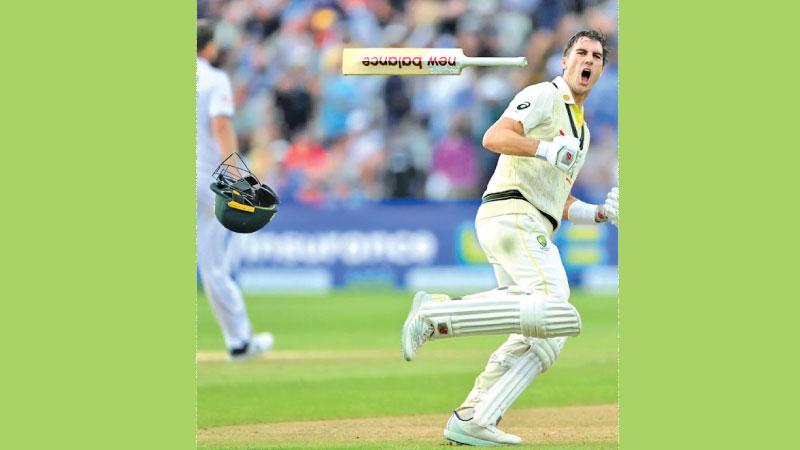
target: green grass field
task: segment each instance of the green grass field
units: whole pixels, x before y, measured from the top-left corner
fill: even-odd
[[[236,365],[224,360],[224,346],[218,326],[202,293],[198,294],[198,368],[197,372],[199,447],[204,448],[440,448],[444,441],[436,437],[399,443],[393,440],[343,443],[326,440],[324,436],[272,441],[244,426],[236,439],[204,439],[204,432],[233,429],[231,425],[249,425],[292,422],[351,419],[434,414],[436,419],[429,427],[438,436],[450,410],[459,405],[491,353],[505,338],[501,336],[463,338],[434,341],[425,345],[414,362],[403,361],[399,345],[400,329],[410,304],[412,294],[394,291],[377,292],[352,291],[323,296],[251,296],[246,299],[255,331],[268,330],[276,336],[275,350],[263,359]],[[512,417],[516,408],[617,404],[617,306],[615,297],[590,295],[574,292],[571,299],[582,314],[583,330],[581,336],[569,340],[558,362],[521,396],[507,416]],[[538,445],[530,448],[564,449],[583,448],[616,448],[616,442],[582,442]],[[253,435],[251,440],[240,435],[248,430]]]

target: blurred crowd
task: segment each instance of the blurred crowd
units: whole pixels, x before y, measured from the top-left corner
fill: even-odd
[[[614,180],[617,142],[617,2],[585,0],[198,0],[198,17],[211,19],[216,25],[216,39],[221,49],[215,64],[231,76],[237,112],[234,121],[242,152],[247,155],[254,170],[281,194],[282,200],[327,205],[356,202],[365,199],[410,198],[452,199],[479,198],[494,168],[497,155],[481,147],[482,134],[501,114],[514,94],[526,86],[561,75],[560,60],[566,40],[577,30],[592,27],[608,35],[612,50],[604,73],[584,106],[592,135],[590,154],[573,192],[586,201],[601,201]],[[467,68],[458,76],[341,76],[341,50],[345,47],[396,47],[462,48],[467,56],[527,56],[527,68]]]

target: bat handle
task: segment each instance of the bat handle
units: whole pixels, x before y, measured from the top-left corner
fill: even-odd
[[[473,66],[496,67],[502,66],[523,67],[527,66],[527,59],[524,57],[464,57],[462,66]]]

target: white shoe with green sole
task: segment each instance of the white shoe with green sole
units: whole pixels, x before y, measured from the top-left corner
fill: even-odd
[[[448,421],[444,433],[444,437],[449,440],[457,443],[474,446],[490,446],[517,445],[521,443],[522,439],[518,436],[503,432],[495,426],[483,427],[472,422],[472,420],[461,420],[455,411]]]

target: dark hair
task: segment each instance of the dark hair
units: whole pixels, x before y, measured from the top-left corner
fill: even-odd
[[[563,55],[566,57],[571,49],[580,38],[582,37],[599,42],[601,44],[603,53],[603,65],[605,66],[608,60],[608,49],[606,36],[601,32],[594,30],[581,30],[570,38],[565,48]]]
[[[198,53],[204,49],[214,38],[214,30],[212,24],[208,20],[202,19],[197,20],[197,51]]]

